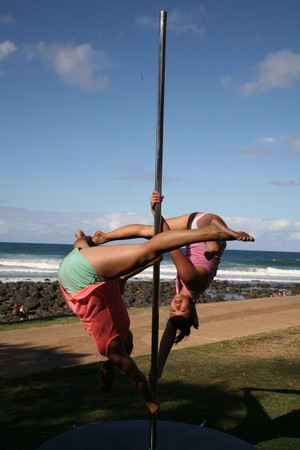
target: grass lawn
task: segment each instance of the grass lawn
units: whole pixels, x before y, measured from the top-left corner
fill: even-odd
[[[299,326],[286,330],[175,351],[171,353],[163,376],[158,385],[158,395],[161,401],[161,409],[157,419],[199,424],[205,419],[208,427],[228,433],[247,441],[260,450],[289,450],[300,448],[300,416],[299,403],[300,381]],[[72,429],[73,425],[80,426],[97,422],[112,420],[149,419],[143,399],[135,392],[125,376],[118,372],[112,392],[105,395],[101,390],[98,380],[99,363],[52,371],[16,379],[1,380],[1,396],[0,421],[1,429],[0,450],[34,450],[44,442],[58,434]],[[150,356],[136,357],[137,363],[146,375],[150,369]]]

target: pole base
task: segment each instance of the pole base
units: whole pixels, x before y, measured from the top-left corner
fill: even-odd
[[[60,434],[41,445],[37,450],[82,450],[86,449],[93,450],[149,450],[150,440],[149,421],[145,420],[129,420],[127,421],[113,421],[94,424],[76,428],[67,432]],[[165,421],[157,421],[157,449],[162,450],[224,450],[228,449],[233,450],[252,450],[256,448],[246,442],[225,433],[197,425]]]

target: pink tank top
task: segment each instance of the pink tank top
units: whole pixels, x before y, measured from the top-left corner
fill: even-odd
[[[108,347],[111,341],[118,336],[123,336],[125,340],[129,330],[130,322],[126,306],[121,295],[118,279],[113,279],[96,284],[91,285],[83,289],[71,296],[60,286],[64,297],[71,310],[78,316],[93,339],[97,347],[100,354],[107,357],[108,351]]]
[[[179,293],[181,289],[181,286],[184,286],[189,295],[192,300],[196,301],[199,297],[208,287],[213,280],[216,275],[219,264],[223,253],[226,247],[226,242],[222,241],[219,245],[219,249],[215,256],[210,260],[205,257],[204,253],[206,249],[206,243],[202,242],[191,244],[186,245],[185,253],[186,257],[190,260],[195,267],[200,266],[205,268],[208,274],[208,282],[206,287],[200,291],[192,291],[189,289],[187,287],[177,275],[176,280],[176,292]],[[197,213],[189,229],[197,229],[197,221],[207,213]]]

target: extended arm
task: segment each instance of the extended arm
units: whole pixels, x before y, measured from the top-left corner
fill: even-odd
[[[148,408],[151,413],[156,413],[159,408],[159,402],[154,396],[146,379],[144,375],[140,371],[133,360],[126,351],[123,337],[117,337],[110,343],[109,348],[109,353],[108,357],[110,361],[120,369],[129,379],[135,389],[145,398],[146,404]]]

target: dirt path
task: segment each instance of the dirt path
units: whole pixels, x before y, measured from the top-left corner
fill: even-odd
[[[57,368],[92,363],[104,358],[100,357],[92,340],[80,322],[74,324],[56,325],[43,328],[33,328],[21,330],[14,330],[0,333],[0,378],[9,378],[22,376]],[[178,345],[178,349],[209,343],[283,329],[300,325],[300,295],[288,297],[281,297],[203,304],[197,305],[199,320],[199,331],[193,330],[188,338]],[[151,311],[131,316],[131,327],[134,337],[134,349],[133,356],[151,353],[151,328],[152,322]],[[161,335],[168,317],[168,311],[160,311],[159,337]]]

